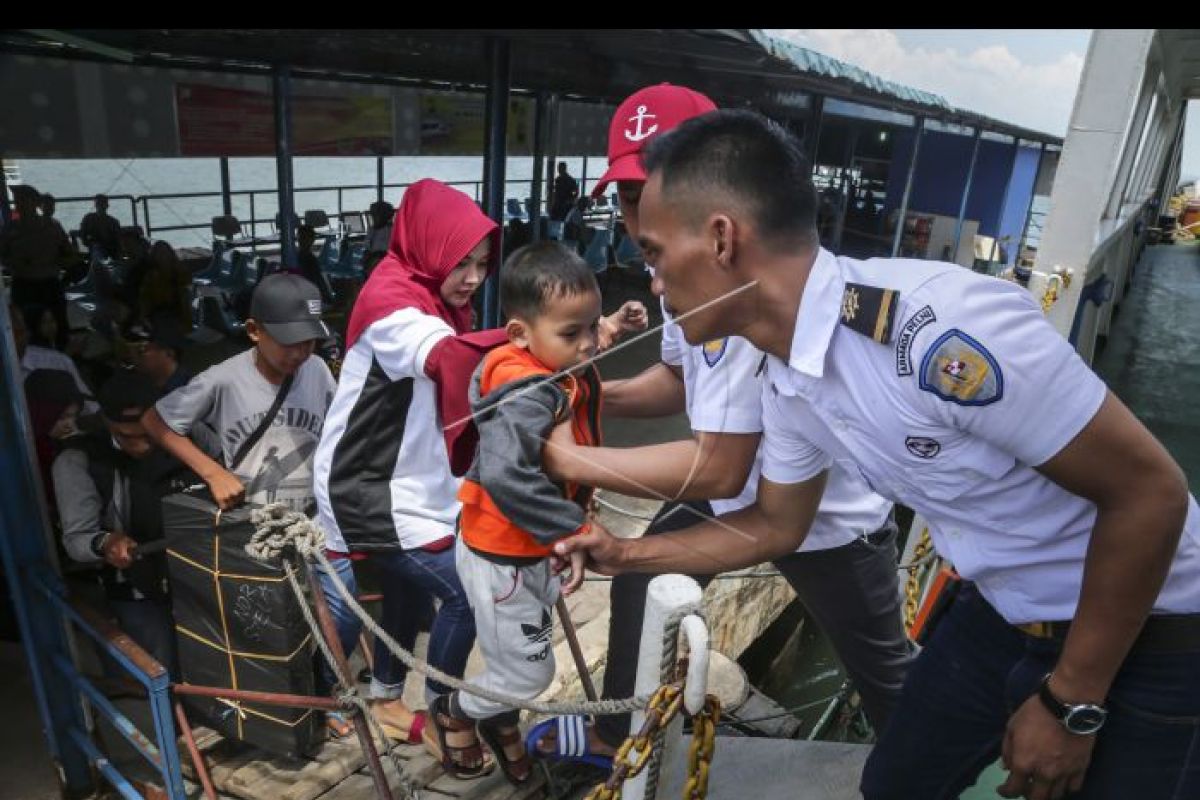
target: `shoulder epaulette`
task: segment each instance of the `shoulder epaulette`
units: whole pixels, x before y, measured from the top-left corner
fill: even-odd
[[[854,331],[882,344],[890,344],[896,307],[898,303],[899,293],[893,290],[851,283],[846,283],[840,311],[840,322]]]

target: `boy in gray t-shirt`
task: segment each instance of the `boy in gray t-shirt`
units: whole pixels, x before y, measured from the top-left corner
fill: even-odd
[[[186,385],[164,397],[144,415],[143,424],[153,440],[191,468],[207,483],[217,504],[225,510],[245,501],[256,503],[283,502],[295,510],[310,513],[314,507],[312,465],[325,415],[335,390],[335,383],[323,360],[311,357],[316,341],[330,334],[320,317],[321,299],[318,288],[298,275],[276,274],[264,279],[254,291],[246,331],[256,346],[202,372]],[[197,423],[203,423],[217,432],[223,464],[208,456],[187,437]],[[254,435],[288,379],[292,382],[278,411],[260,438],[234,463],[248,439]]]

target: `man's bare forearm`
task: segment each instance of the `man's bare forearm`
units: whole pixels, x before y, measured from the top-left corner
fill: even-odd
[[[672,572],[697,575],[715,574],[739,569],[770,561],[794,551],[797,545],[780,530],[772,528],[757,506],[752,506],[682,530],[629,540],[623,558],[622,571],[652,573]]]
[[[764,480],[759,483],[759,500],[744,509],[712,519],[682,530],[622,541],[618,572],[712,574],[739,569],[774,560],[795,551],[804,540],[816,515],[825,484],[824,474],[802,484],[778,485]]]
[[[648,368],[633,378],[605,381],[603,385],[604,415],[637,418],[667,416],[684,412],[686,403],[685,388],[682,378],[673,367],[660,362]]]
[[[750,472],[760,436],[756,434],[698,434],[697,438],[635,448],[582,447],[565,444],[547,443],[546,462],[552,474],[560,479],[648,499],[718,499],[736,496],[744,487]]]
[[[1083,577],[1075,618],[1051,681],[1051,690],[1065,700],[1075,702],[1102,702],[1163,587],[1186,521],[1189,497],[1183,472],[1160,444],[1110,392],[1094,418],[1066,448],[1038,469],[1066,489],[1091,500],[1098,509],[1084,564]]]
[[[1159,595],[1178,545],[1187,512],[1187,490],[1172,491],[1166,487],[1141,494],[1137,501],[1099,510],[1084,568],[1084,576],[1076,617],[1054,673],[1053,688],[1067,702],[1102,701]]]

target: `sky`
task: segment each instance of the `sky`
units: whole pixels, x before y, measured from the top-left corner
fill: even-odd
[[[1091,30],[947,29],[773,29],[772,34],[813,50],[856,65],[889,80],[939,94],[955,106],[1062,137],[1066,133],[1090,38]],[[1200,177],[1200,110],[1193,101],[1186,125],[1182,177]]]

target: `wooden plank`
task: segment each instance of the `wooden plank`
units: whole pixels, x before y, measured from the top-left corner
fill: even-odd
[[[219,791],[225,791],[225,784],[231,775],[248,764],[263,757],[263,753],[257,749],[244,746],[232,747],[238,743],[224,741],[207,754],[209,773],[215,788]]]
[[[325,794],[320,796],[320,800],[368,800],[375,797],[374,787],[370,776],[358,772],[349,776]]]
[[[543,795],[544,779],[542,771],[536,767],[528,782],[521,786],[515,786],[509,783],[497,766],[493,773],[485,778],[472,781],[457,781],[445,775],[446,780],[451,781],[458,785],[459,791],[455,796],[463,800],[518,800]],[[440,781],[436,781],[428,788],[436,790],[445,791],[450,787]]]
[[[407,779],[419,788],[423,788],[445,774],[440,762],[427,752],[423,752],[407,760],[404,766]],[[390,783],[399,783],[399,780],[389,759],[383,760],[385,773],[388,777]]]
[[[277,798],[281,800],[312,800],[337,785],[364,765],[366,759],[355,737],[325,742],[313,758],[291,759],[280,757],[256,760],[229,776],[222,788],[237,796],[253,800],[260,798]]]

